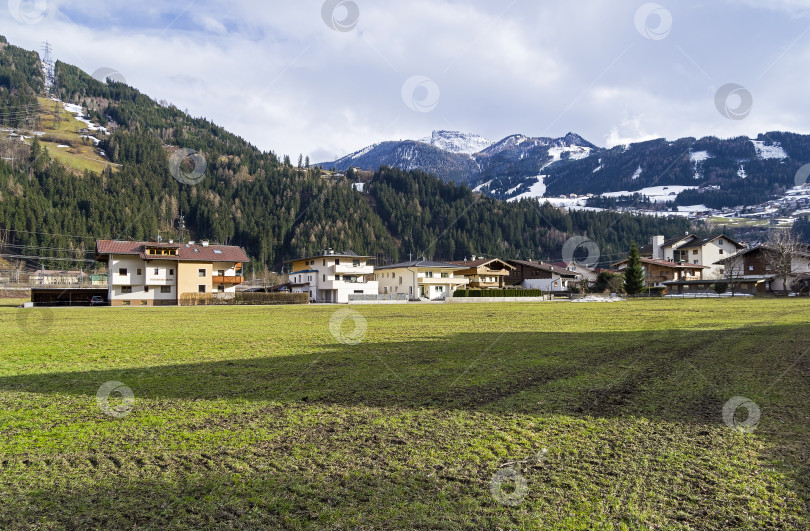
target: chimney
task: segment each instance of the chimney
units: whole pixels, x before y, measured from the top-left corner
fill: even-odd
[[[663,259],[664,257],[662,247],[665,240],[664,235],[656,235],[651,238],[652,248],[652,259]]]
[[[202,240],[201,243],[203,247],[208,247],[209,245],[209,241],[207,240]]]
[[[191,240],[188,243],[188,245],[195,245],[195,241]]]
[[[171,244],[175,243],[173,241],[173,240],[174,239],[169,239],[168,243]]]

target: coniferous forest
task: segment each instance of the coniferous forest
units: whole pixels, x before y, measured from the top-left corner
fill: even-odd
[[[110,166],[98,173],[72,170],[53,160],[35,136],[23,157],[0,163],[0,231],[5,254],[40,258],[46,267],[76,267],[75,259],[91,259],[95,238],[180,238],[180,215],[185,219],[185,239],[202,239],[243,246],[252,260],[251,267],[279,269],[284,260],[326,248],[349,249],[391,261],[415,256],[454,260],[476,255],[560,260],[563,243],[573,235],[585,235],[599,244],[603,264],[621,258],[632,241],[645,242],[655,233],[669,236],[696,229],[684,218],[658,218],[603,212],[565,211],[530,200],[507,203],[474,192],[467,187],[442,181],[422,172],[382,168],[365,178],[362,192],[355,188],[358,175],[326,172],[258,148],[205,119],[192,117],[167,102],[157,102],[124,83],[101,83],[75,67],[58,61],[56,94],[62,101],[82,105],[90,118],[113,131],[98,146],[109,156]],[[7,44],[4,38],[0,44],[0,107],[6,116],[33,119],[28,109],[44,94],[44,80],[38,55]],[[180,183],[171,176],[168,156],[179,147],[198,151],[207,163],[205,178],[193,185]],[[26,127],[20,121],[4,125],[16,128]]]

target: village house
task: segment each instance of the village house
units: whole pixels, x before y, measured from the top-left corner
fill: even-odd
[[[656,260],[671,261],[680,263],[707,266],[703,273],[703,278],[708,279],[720,278],[722,274],[722,266],[716,264],[717,261],[734,254],[746,247],[725,235],[702,238],[692,234],[666,239],[662,236],[652,236],[651,244],[639,248],[640,257]]]
[[[703,265],[682,263],[666,260],[659,260],[647,258],[640,258],[641,264],[644,273],[646,287],[666,287],[684,282],[691,282],[703,280],[703,271],[708,267]],[[613,264],[619,273],[624,273],[628,263],[628,259]]]
[[[469,268],[448,263],[425,260],[416,260],[374,268],[375,277],[379,284],[380,294],[407,294],[411,300],[440,300],[453,295],[454,290],[466,287],[470,280],[458,273]]]
[[[794,253],[791,262],[791,273],[787,279],[787,283],[777,276],[772,264],[773,259],[769,259],[768,254],[773,252],[765,245],[759,245],[718,261],[717,265],[723,268],[723,279],[730,283],[735,290],[755,293],[778,292],[794,288],[794,284],[806,284],[810,278],[810,247],[805,251]]]
[[[574,273],[578,275],[589,283],[594,283],[597,281],[598,271],[587,267],[587,266],[572,261],[571,263],[560,262],[552,264],[557,268],[566,270]]]
[[[287,261],[290,265],[289,288],[292,293],[308,293],[311,302],[338,303],[348,303],[352,295],[376,295],[378,291],[378,283],[374,278],[374,268],[369,262],[374,257],[358,255],[350,251],[336,252],[331,248],[311,256]]]
[[[519,285],[524,288],[535,289],[540,289],[544,291],[566,291],[574,289],[576,283],[582,278],[576,273],[541,261],[523,260],[507,260],[515,269],[509,273],[505,282],[510,285]]]
[[[242,264],[249,259],[240,247],[221,245],[209,245],[209,242],[167,243],[111,240],[98,240],[96,244],[96,259],[107,264],[108,275],[107,298],[112,306],[141,306],[176,305],[184,294],[212,294],[226,298],[234,296],[236,286],[243,282]]]
[[[470,260],[454,261],[448,263],[462,268],[455,273],[465,277],[469,280],[468,289],[483,289],[504,288],[506,278],[510,271],[514,271],[514,267],[506,262],[496,258],[484,258],[473,256]]]

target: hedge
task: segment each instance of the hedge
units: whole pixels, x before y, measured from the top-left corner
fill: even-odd
[[[467,289],[457,290],[453,293],[453,297],[541,297],[543,294],[542,290],[538,289],[526,289],[515,288],[511,289]]]

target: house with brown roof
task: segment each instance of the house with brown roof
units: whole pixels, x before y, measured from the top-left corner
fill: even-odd
[[[469,281],[468,288],[473,289],[485,289],[504,288],[506,277],[516,268],[505,261],[495,258],[485,258],[473,256],[471,260],[453,261],[447,263],[465,268],[456,271],[455,274],[466,277]]]
[[[734,254],[745,248],[744,245],[723,234],[709,237],[702,238],[692,234],[666,239],[662,236],[653,236],[650,244],[639,249],[640,257],[645,258],[706,266],[703,275],[705,279],[721,278],[722,274],[722,266],[716,265],[717,261]]]
[[[507,260],[507,262],[515,268],[506,278],[506,284],[511,285],[519,285],[525,288],[538,289],[545,291],[566,291],[574,288],[581,277],[576,273],[541,261],[525,260]]]
[[[223,245],[210,245],[208,241],[181,243],[144,242],[113,240],[97,240],[96,245],[96,259],[107,263],[108,275],[108,300],[112,306],[133,306],[176,305],[183,294],[211,294],[224,297],[233,296],[236,286],[243,282],[242,264],[249,260],[246,254],[240,247]]]
[[[647,258],[640,258],[641,264],[645,277],[645,285],[649,287],[662,287],[671,285],[672,283],[698,281],[703,280],[703,271],[708,267],[703,265],[682,263],[666,260],[658,260]],[[628,259],[613,264],[619,273],[623,273],[626,268],[628,263]]]
[[[794,287],[801,291],[803,287],[795,284],[806,285],[810,274],[810,246],[796,252],[791,257],[791,272],[787,279],[787,287],[773,268],[774,257],[770,256],[774,251],[766,245],[759,245],[735,254],[718,261],[717,265],[724,269],[724,279],[728,281],[741,291],[764,293],[772,291],[783,291],[786,287],[790,289]]]

